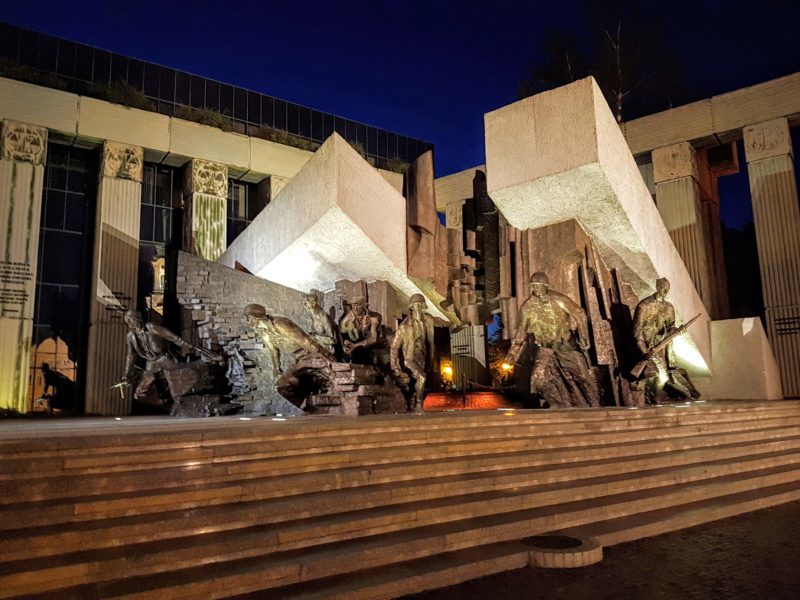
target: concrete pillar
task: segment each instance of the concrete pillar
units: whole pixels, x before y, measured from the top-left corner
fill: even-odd
[[[29,366],[34,317],[37,263],[44,170],[48,131],[43,128],[12,121],[4,120],[0,133],[0,227],[2,231],[0,238],[0,407],[26,412],[30,409],[29,388],[30,377]]]
[[[685,265],[700,296],[713,318],[719,318],[721,312],[719,298],[720,294],[714,269],[713,255],[708,250],[714,246],[706,239],[697,158],[694,148],[687,141],[674,145],[654,150],[652,154],[656,189],[656,204],[662,219]]]
[[[143,149],[107,140],[104,144],[98,191],[92,278],[92,300],[88,340],[85,410],[87,414],[116,415],[129,414],[131,409],[129,394],[123,397],[118,390],[110,387],[124,375],[126,351],[125,337],[127,330],[123,317],[126,310],[136,307],[143,162]]]
[[[207,260],[215,261],[227,248],[226,231],[228,184],[228,170],[227,165],[199,159],[192,159],[185,168],[184,193],[184,250]]]
[[[764,301],[766,309],[767,332],[780,367],[784,395],[791,397],[800,396],[800,211],[788,123],[785,118],[780,118],[744,128],[744,144],[749,176]]]

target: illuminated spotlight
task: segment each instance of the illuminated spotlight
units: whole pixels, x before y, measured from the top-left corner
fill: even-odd
[[[252,419],[248,417],[240,417],[239,420],[245,421],[249,421]]]
[[[120,421],[123,420],[119,417],[115,417],[114,420],[116,421]]]
[[[514,366],[506,362],[503,362],[501,366],[501,368],[503,371],[508,372],[512,370]]]
[[[275,421],[286,421],[286,419],[284,418],[279,418],[273,417],[272,420]]]
[[[688,337],[684,335],[674,339],[672,343],[672,348],[674,353],[678,360],[688,366],[692,367],[696,370],[703,373],[709,373],[709,368],[703,357]]]

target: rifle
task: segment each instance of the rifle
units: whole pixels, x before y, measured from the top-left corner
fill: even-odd
[[[639,378],[647,363],[651,358],[665,348],[677,337],[685,333],[690,325],[702,315],[699,314],[694,317],[667,335],[646,354],[644,358],[631,369],[631,374],[635,378]]]

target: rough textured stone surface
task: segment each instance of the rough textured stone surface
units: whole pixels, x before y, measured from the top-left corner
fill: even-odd
[[[275,391],[270,359],[261,339],[257,337],[242,315],[243,307],[250,303],[263,304],[269,313],[287,317],[304,327],[307,316],[302,309],[302,293],[297,291],[186,253],[179,253],[176,291],[178,301],[182,309],[182,337],[208,349],[225,354],[229,343],[238,342],[245,360],[245,375],[250,391],[241,398],[252,410],[276,413],[296,414],[301,412]],[[283,368],[288,366],[292,356],[283,356]]]
[[[220,262],[232,267],[238,262],[255,275],[297,289],[316,289],[326,292],[332,290],[338,280],[386,280],[406,295],[422,292],[407,276],[406,239],[406,207],[404,198],[341,137],[334,133],[220,258]],[[436,307],[430,307],[437,317],[445,318]]]
[[[671,280],[676,311],[686,320],[699,313],[703,315],[689,331],[694,346],[692,356],[683,363],[694,374],[705,373],[710,359],[710,342],[707,312],[655,206],[622,134],[594,80],[587,78],[563,87],[531,97],[485,115],[488,191],[508,221],[519,229],[534,228],[576,217],[592,237],[609,267],[619,269],[623,278],[631,284],[639,298],[652,293],[655,280],[660,276]]]

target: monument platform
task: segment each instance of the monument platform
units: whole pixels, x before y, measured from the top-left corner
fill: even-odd
[[[495,410],[364,417],[222,418],[199,420],[143,418],[7,421],[0,424],[0,597],[73,598],[218,598],[245,595],[256,598],[391,598],[529,564],[531,549],[520,540],[558,530],[579,538],[591,536],[604,546],[678,529],[800,498],[800,401],[777,402],[696,402],[639,409]]]

